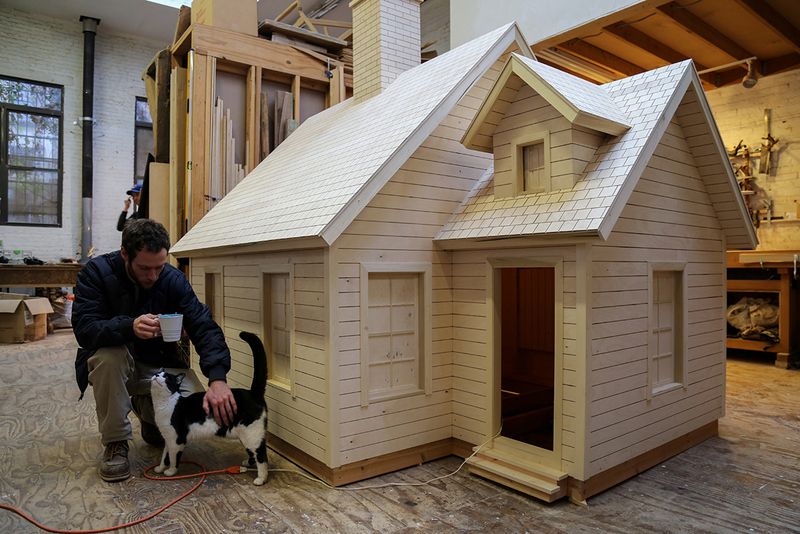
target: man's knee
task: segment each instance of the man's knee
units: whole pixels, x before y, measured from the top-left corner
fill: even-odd
[[[90,383],[94,383],[99,379],[106,376],[120,376],[126,379],[132,373],[132,364],[130,356],[125,346],[116,346],[114,347],[104,347],[99,349],[88,359],[89,379]]]

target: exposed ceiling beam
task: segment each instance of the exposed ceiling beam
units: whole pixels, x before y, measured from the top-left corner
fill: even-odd
[[[538,60],[542,63],[567,73],[577,77],[594,84],[599,84],[601,83],[598,79],[593,79],[587,75],[582,74],[571,69],[565,66],[543,58],[539,57]]]
[[[603,28],[607,32],[642,50],[651,54],[665,61],[669,64],[691,59],[654,38],[635,28],[630,23],[624,22],[619,22]],[[710,86],[714,86],[714,81],[713,76],[705,75],[701,75],[700,77],[706,87]],[[699,71],[705,70],[707,67],[694,61],[695,68]]]
[[[561,49],[580,57],[590,62],[622,75],[627,76],[642,73],[645,69],[580,39],[571,39],[573,40],[558,44],[557,48]]]
[[[673,49],[654,38],[635,28],[631,24],[624,22],[620,22],[603,28],[607,32],[671,64],[683,61],[690,58]],[[696,70],[705,70],[707,67],[695,62]]]
[[[800,30],[785,18],[764,0],[738,0],[739,4],[750,12],[754,16],[760,20],[786,41],[792,45],[796,52],[800,52]]]
[[[669,2],[671,3],[656,7],[660,12],[667,16],[686,29],[720,50],[735,60],[744,59],[755,55],[750,52],[739,45],[734,41],[700,18],[693,14],[686,8],[675,2]]]
[[[619,21],[637,19],[652,13],[654,7],[668,2],[670,0],[639,0],[639,1],[627,7],[612,12],[589,23],[574,27],[559,34],[552,35],[532,45],[534,52],[544,49],[556,46],[560,43],[575,38],[580,38],[595,33],[602,27]]]

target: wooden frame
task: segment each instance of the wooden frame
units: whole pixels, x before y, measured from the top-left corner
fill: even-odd
[[[553,450],[551,451],[503,437],[494,438],[492,444],[500,443],[511,449],[517,450],[520,457],[524,457],[526,463],[537,462],[546,467],[560,470],[562,453],[563,345],[564,302],[563,287],[563,257],[513,257],[491,256],[487,258],[486,269],[488,283],[487,292],[487,303],[491,314],[487,334],[488,345],[492,348],[489,355],[490,380],[487,381],[488,389],[485,397],[490,399],[488,429],[485,439],[489,439],[497,433],[501,427],[501,348],[500,321],[501,299],[500,268],[546,267],[554,269],[555,314],[554,367]]]
[[[687,378],[688,356],[688,280],[686,268],[687,262],[648,262],[648,367],[646,399],[650,400],[654,396],[668,392],[681,387],[685,390],[688,388]],[[675,337],[676,345],[673,349],[673,353],[675,372],[674,379],[672,383],[656,387],[652,386],[655,372],[655,339],[652,332],[654,324],[654,319],[652,312],[654,301],[654,272],[680,272],[680,323],[675,325]]]
[[[551,146],[549,130],[539,129],[536,125],[519,130],[513,130],[517,134],[508,139],[512,147],[511,154],[512,161],[511,165],[512,183],[515,196],[552,191],[551,166]],[[543,147],[545,186],[542,190],[525,191],[524,160],[524,147],[542,143]],[[505,142],[505,136],[499,133],[496,137]]]
[[[360,269],[360,311],[362,316],[360,331],[360,372],[361,406],[366,407],[372,402],[384,401],[421,394],[432,395],[432,263],[391,263],[362,263]],[[421,374],[421,388],[414,391],[370,397],[369,390],[369,333],[367,323],[364,319],[368,315],[369,303],[369,273],[418,273],[422,287],[420,293],[420,319],[423,327],[419,333],[421,337],[419,370]]]
[[[295,384],[295,365],[296,349],[295,345],[296,337],[294,321],[294,265],[290,263],[284,264],[269,264],[261,266],[259,279],[261,286],[261,337],[264,341],[268,360],[268,386],[274,387],[290,393],[292,399],[296,399]],[[266,276],[275,274],[287,274],[287,293],[289,297],[286,325],[289,335],[289,384],[270,378],[270,356],[272,349],[271,334],[269,337],[267,327],[271,320],[271,310],[266,298],[268,289],[264,283]]]
[[[225,283],[224,268],[221,266],[207,266],[202,268],[205,285],[204,290],[204,298],[203,302],[211,309],[213,319],[224,331],[225,317],[224,308],[225,290],[224,292]],[[208,286],[209,274],[212,278],[214,286],[214,293],[211,297],[216,300],[211,305],[208,301],[209,297]],[[217,304],[216,299],[218,293],[219,299],[222,309],[217,310],[218,314],[213,314]],[[218,279],[219,281],[219,291],[216,291],[216,285]]]

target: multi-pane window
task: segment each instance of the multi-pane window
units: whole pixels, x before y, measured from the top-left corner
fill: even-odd
[[[134,173],[135,182],[139,184],[143,183],[147,162],[148,153],[153,152],[153,125],[147,100],[142,97],[136,97],[135,108]]]
[[[371,397],[408,393],[422,389],[420,378],[421,349],[420,278],[419,273],[369,273],[369,302],[367,319],[368,329],[368,343],[369,393]]]
[[[361,373],[360,382],[362,407],[374,402],[409,395],[432,392],[431,364],[432,342],[431,310],[432,302],[431,276],[432,266],[426,263],[366,263],[361,265],[360,290],[360,357]]]
[[[62,141],[63,99],[63,88],[59,86],[0,76],[0,224],[38,225],[57,226],[61,224],[61,203],[63,172]]]
[[[268,356],[268,379],[273,382],[290,388],[292,383],[291,374],[292,369],[291,360],[291,325],[292,321],[291,298],[291,282],[290,273],[280,272],[282,273],[265,273],[263,277],[264,299],[264,318],[265,346]]]
[[[683,338],[684,328],[683,271],[673,270],[652,270],[651,304],[649,330],[650,363],[651,385],[653,392],[657,392],[669,386],[683,382],[684,343]]]
[[[523,192],[530,193],[545,192],[548,178],[546,172],[544,146],[544,142],[539,142],[534,144],[523,147]]]

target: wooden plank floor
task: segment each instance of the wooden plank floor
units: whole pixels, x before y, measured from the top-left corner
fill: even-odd
[[[271,473],[267,486],[254,487],[251,474],[212,477],[194,494],[151,521],[126,531],[139,533],[282,532],[404,533],[421,531],[436,532],[800,532],[800,372],[777,369],[769,363],[729,360],[727,416],[720,422],[720,435],[594,498],[584,508],[563,500],[549,506],[463,472],[428,486],[346,491],[330,490],[291,473],[274,471],[297,468],[270,450]],[[77,529],[100,528],[141,517],[190,486],[190,482],[152,482],[140,476],[144,467],[157,462],[159,452],[136,437],[130,450],[135,477],[121,484],[105,484],[96,475],[96,463],[101,452],[91,391],[80,403],[73,377],[74,339],[69,331],[49,336],[46,340],[22,345],[0,345],[0,502],[21,507],[51,527]],[[216,441],[189,445],[186,459],[202,459],[207,468],[221,468],[238,463],[243,457],[237,442]],[[368,481],[364,484],[424,481],[456,469],[461,459],[451,457]],[[35,528],[14,515],[0,510],[0,533],[39,532]]]

